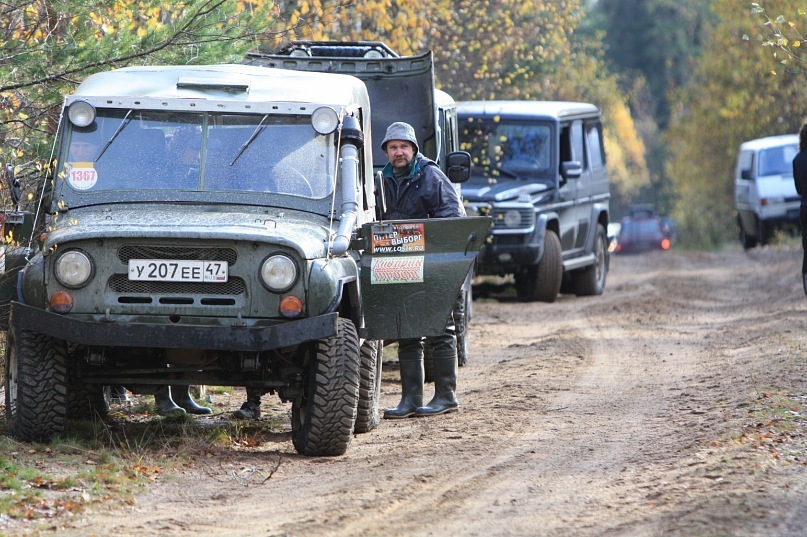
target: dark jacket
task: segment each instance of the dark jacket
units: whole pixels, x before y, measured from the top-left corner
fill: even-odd
[[[465,216],[465,211],[454,186],[434,162],[419,153],[414,159],[410,172],[405,178],[398,180],[394,178],[392,165],[388,163],[383,170],[386,210],[382,217],[386,220],[399,220],[456,217]]]
[[[792,162],[793,168],[793,174],[795,185],[797,192],[801,197],[801,206],[807,206],[807,151],[800,151],[795,157]]]

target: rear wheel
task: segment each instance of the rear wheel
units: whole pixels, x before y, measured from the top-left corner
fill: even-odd
[[[380,422],[379,404],[381,388],[383,341],[365,340],[360,349],[360,373],[359,396],[356,421],[354,429],[354,433],[361,433],[368,432],[376,428]]]
[[[66,432],[68,413],[67,380],[67,369],[66,365],[67,347],[65,342],[27,330],[17,330],[9,333],[7,338],[5,383],[6,401],[6,421],[10,436],[23,441],[47,441]]]
[[[595,264],[571,273],[572,281],[572,292],[578,296],[586,296],[599,295],[603,293],[605,286],[607,272],[608,268],[607,263],[607,238],[605,228],[600,224],[597,225],[596,235],[593,252],[596,260]]]
[[[519,300],[524,301],[531,301],[554,302],[560,291],[563,273],[562,256],[562,247],[557,234],[548,229],[545,234],[543,255],[539,264],[523,267],[516,275],[516,289]]]
[[[360,360],[359,339],[353,323],[346,319],[338,319],[336,336],[315,343],[310,351],[309,362],[305,367],[302,391],[294,400],[292,406],[292,438],[295,449],[302,454],[312,456],[334,456],[344,454],[349,446],[356,421],[359,396],[360,374]]]

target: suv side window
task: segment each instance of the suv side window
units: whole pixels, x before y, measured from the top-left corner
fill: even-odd
[[[585,151],[585,144],[583,132],[583,126],[582,121],[577,120],[572,123],[571,134],[572,149],[573,149],[572,159],[580,162],[584,170],[588,169],[588,164]]]
[[[591,168],[594,170],[598,170],[603,168],[605,161],[604,154],[600,132],[600,123],[591,123],[586,126],[587,132],[587,140],[589,149],[589,153],[591,161]]]

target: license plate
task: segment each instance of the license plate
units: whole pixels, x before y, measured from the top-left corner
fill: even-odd
[[[128,280],[145,281],[190,282],[228,282],[228,264],[224,261],[205,261],[167,260],[130,259],[128,267]]]

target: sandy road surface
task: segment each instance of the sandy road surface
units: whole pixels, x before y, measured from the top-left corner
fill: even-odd
[[[521,303],[506,298],[476,300],[471,331],[472,359],[460,372],[461,413],[437,417],[383,422],[377,430],[356,437],[345,457],[307,458],[295,455],[286,428],[259,447],[199,459],[183,470],[158,480],[129,508],[89,513],[59,535],[397,536],[452,535],[642,536],[697,535],[807,535],[807,447],[801,436],[802,393],[806,390],[807,304],[799,283],[799,250],[764,250],[709,253],[671,252],[613,259],[605,295],[589,298],[562,296],[555,304]],[[760,414],[779,396],[788,396],[786,415],[797,424],[785,434]],[[400,395],[395,363],[385,364],[383,406],[395,406]]]

